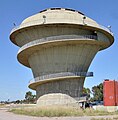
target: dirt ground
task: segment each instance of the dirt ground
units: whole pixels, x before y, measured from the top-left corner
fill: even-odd
[[[36,117],[21,115],[17,115],[13,113],[7,111],[9,110],[3,108],[1,109],[0,110],[0,120],[91,120],[93,118],[112,118],[117,117],[118,119],[118,115],[116,116],[90,116],[76,117]]]

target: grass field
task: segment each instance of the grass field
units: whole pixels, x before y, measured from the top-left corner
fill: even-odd
[[[22,108],[12,109],[9,111],[17,114],[20,114],[32,116],[36,116],[45,117],[43,116],[50,117],[54,117],[69,116],[96,116],[111,115],[118,115],[118,112],[113,112],[111,113],[103,111],[96,111],[92,109],[85,109],[85,110],[69,107],[31,107],[29,108],[26,107]],[[96,119],[94,120],[98,120],[100,119]]]

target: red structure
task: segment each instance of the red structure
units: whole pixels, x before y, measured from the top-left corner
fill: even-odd
[[[114,80],[115,81],[111,80],[105,80],[103,84],[103,88],[104,98],[104,106],[117,106],[118,104],[118,82]]]

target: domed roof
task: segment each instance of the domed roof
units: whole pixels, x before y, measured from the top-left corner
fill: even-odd
[[[81,12],[70,9],[56,8],[49,8],[51,9],[47,9],[40,12],[39,13],[29,17],[24,20],[21,24],[21,26],[25,26],[24,27],[32,25],[38,24],[38,25],[43,23],[45,24],[60,23],[73,24],[77,24],[81,25],[85,24],[90,26],[97,27],[99,26],[95,21],[90,18],[86,16],[82,13]]]
[[[17,45],[15,38],[15,37],[17,34],[25,29],[30,29],[31,27],[40,26],[54,25],[58,24],[59,26],[59,24],[68,25],[73,25],[79,27],[77,28],[87,29],[95,31],[99,31],[106,35],[110,40],[112,44],[114,40],[113,35],[113,33],[107,28],[103,26],[102,26],[95,21],[90,18],[86,16],[82,13],[81,12],[70,9],[64,8],[49,8],[51,9],[46,9],[42,11],[41,11],[38,13],[27,18],[18,26],[17,26],[13,29],[12,30],[10,34],[10,37],[11,41]]]

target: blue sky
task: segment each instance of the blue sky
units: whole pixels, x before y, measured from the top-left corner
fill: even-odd
[[[10,42],[9,36],[10,32],[13,27],[13,23],[17,23],[15,24],[18,25],[27,17],[37,13],[41,10],[52,7],[57,7],[70,8],[81,11],[82,12],[87,16],[95,20],[100,24],[106,26],[111,25],[115,37],[115,41],[113,45],[109,48],[98,53],[95,57],[89,69],[89,71],[93,71],[94,73],[94,77],[86,79],[85,84],[84,86],[87,87],[91,88],[91,87],[100,83],[105,79],[113,79],[118,80],[118,40],[117,42],[118,35],[117,30],[118,32],[118,0],[1,0],[0,3],[0,56],[0,101],[9,99],[11,100],[24,99],[25,92],[29,90],[27,86],[28,86],[28,82],[33,78],[32,73],[30,69],[20,64],[17,60],[17,52],[19,48]]]

